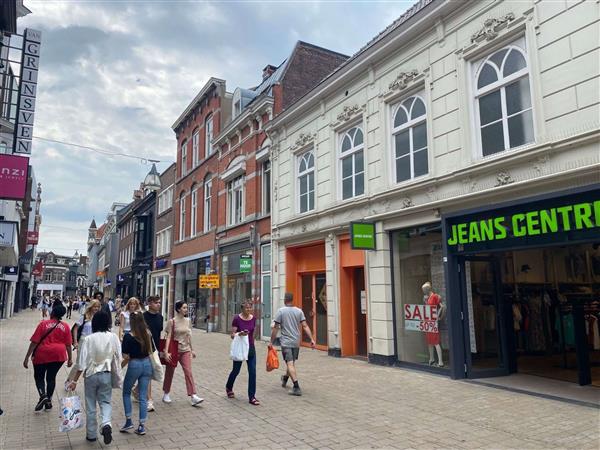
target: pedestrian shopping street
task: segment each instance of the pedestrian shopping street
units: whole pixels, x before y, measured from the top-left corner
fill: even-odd
[[[229,339],[227,335],[194,330],[193,341],[198,357],[194,362],[194,375],[199,386],[198,394],[206,399],[199,408],[192,407],[185,395],[185,385],[181,369],[177,369],[172,392],[173,402],[170,406],[156,400],[156,412],[149,413],[147,435],[121,434],[115,429],[124,421],[121,391],[113,391],[113,414],[114,440],[110,447],[135,449],[214,448],[320,448],[559,448],[596,449],[600,438],[598,409],[530,396],[409,370],[376,366],[359,360],[328,357],[325,352],[302,349],[298,366],[300,383],[305,394],[301,397],[289,396],[279,383],[280,370],[268,374],[264,368],[266,344],[258,342],[257,397],[263,405],[257,407],[249,404],[245,395],[247,377],[243,370],[235,385],[236,399],[227,399],[224,387],[231,364],[228,358]],[[61,388],[67,374],[66,367],[61,370],[51,412],[33,413],[37,399],[32,366],[27,371],[21,366],[29,339],[39,319],[39,312],[24,311],[0,323],[1,366],[0,401],[5,414],[0,417],[0,449],[35,449],[102,448],[102,443],[88,444],[85,440],[85,428],[66,434],[58,432],[58,397],[64,393]],[[160,391],[154,382],[154,398],[160,400]],[[134,402],[134,419],[137,419],[137,404]],[[79,383],[78,392],[83,393],[83,383]]]

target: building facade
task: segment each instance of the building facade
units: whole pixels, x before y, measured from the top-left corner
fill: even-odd
[[[373,363],[413,366],[459,378],[528,373],[586,384],[600,380],[594,368],[600,357],[591,323],[598,318],[598,235],[600,223],[599,56],[596,19],[599,15],[598,2],[461,2],[421,0],[305,96],[272,121],[267,131],[272,141],[273,198],[272,227],[274,308],[281,305],[284,292],[293,292],[315,334],[318,346],[333,355],[364,355]],[[367,231],[349,235],[352,222],[361,222]],[[366,242],[371,250],[355,249]]]
[[[161,188],[156,194],[154,221],[153,269],[150,275],[150,294],[155,295],[161,298],[162,313],[165,318],[173,313],[172,290],[173,277],[171,259],[171,250],[173,241],[174,213],[173,203],[176,174],[176,164],[172,163],[160,176]]]

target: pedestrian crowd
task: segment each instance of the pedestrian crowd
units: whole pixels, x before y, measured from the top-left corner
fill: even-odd
[[[125,421],[118,431],[126,433],[132,430],[139,435],[145,435],[148,412],[156,411],[152,396],[152,379],[162,383],[162,401],[166,404],[172,403],[171,390],[175,368],[180,365],[184,374],[187,394],[193,407],[197,407],[205,400],[198,395],[192,371],[192,362],[197,356],[193,348],[191,323],[188,317],[188,304],[183,300],[174,304],[174,315],[164,324],[159,296],[148,297],[145,308],[137,297],[131,297],[125,302],[119,295],[115,301],[105,301],[102,293],[98,292],[92,298],[68,298],[65,303],[59,298],[42,297],[37,304],[42,313],[42,319],[33,333],[23,364],[27,370],[31,360],[34,370],[34,378],[39,397],[33,411],[51,410],[57,375],[64,364],[71,368],[64,386],[68,396],[73,397],[79,381],[83,375],[86,422],[86,439],[91,442],[96,441],[100,432],[105,444],[112,442],[112,393],[115,388],[121,389]],[[282,388],[291,379],[293,387],[289,394],[298,396],[302,394],[298,381],[295,363],[298,358],[301,333],[303,329],[314,349],[315,343],[302,310],[294,306],[292,295],[286,292],[284,299],[285,306],[279,309],[275,315],[269,347],[270,352],[276,340],[280,340],[282,356],[286,364],[286,374],[281,377]],[[241,307],[241,312],[232,319],[231,329],[233,366],[225,385],[227,398],[235,398],[234,384],[245,360],[248,368],[248,402],[257,407],[260,403],[256,396],[256,352],[254,340],[256,322],[251,301],[243,301]],[[79,310],[80,316],[71,328],[62,318],[71,318],[72,310]],[[138,404],[138,424],[134,426],[132,397]],[[118,328],[117,334],[112,332],[113,325]],[[98,425],[98,411],[101,419]],[[73,350],[78,352],[73,358]]]

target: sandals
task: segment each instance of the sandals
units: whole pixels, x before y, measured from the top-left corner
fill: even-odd
[[[226,388],[226,393],[228,398],[233,399],[231,398],[235,398],[235,395],[233,390],[230,390]]]
[[[255,398],[253,398],[249,400],[249,403],[253,405],[258,406],[260,405],[260,402]]]

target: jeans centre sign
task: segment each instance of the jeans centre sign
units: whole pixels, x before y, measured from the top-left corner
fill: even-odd
[[[41,40],[41,31],[30,29],[24,29],[19,89],[18,93],[17,112],[14,135],[13,149],[13,153],[30,155],[32,146],[34,116],[37,92],[37,86]]]

